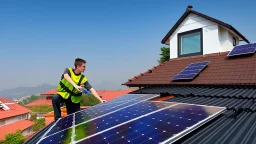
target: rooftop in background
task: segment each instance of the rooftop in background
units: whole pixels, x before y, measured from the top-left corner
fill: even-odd
[[[138,90],[136,89],[125,89],[123,90],[96,90],[97,93],[101,96],[102,96],[103,99],[109,101],[122,95],[125,94],[129,93],[135,90]],[[49,98],[56,94],[57,93],[57,89],[58,88],[54,89],[44,92],[39,95],[43,96],[47,96]]]
[[[13,101],[6,98],[0,97],[0,101],[4,103],[4,104],[10,108],[11,109],[7,110],[0,109],[0,119],[2,119],[15,116],[23,114],[29,113],[32,111],[20,105]]]
[[[22,131],[32,126],[32,124],[33,126],[35,122],[28,120],[22,120],[11,124],[5,125],[0,127],[0,132],[1,132],[0,136],[0,140],[4,140],[5,139],[5,135],[9,133],[15,133],[19,128]]]
[[[41,98],[37,100],[25,105],[27,107],[36,106],[43,105],[47,105],[52,106],[52,101],[48,99],[42,98]]]

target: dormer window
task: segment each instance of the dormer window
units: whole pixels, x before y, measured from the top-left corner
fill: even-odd
[[[198,55],[202,55],[203,53],[203,41],[202,28],[198,29],[184,32],[182,33],[178,33],[178,57],[182,57]]]

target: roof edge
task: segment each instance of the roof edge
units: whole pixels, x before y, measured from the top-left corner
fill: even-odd
[[[231,25],[224,22],[216,19],[212,17],[206,15],[191,9],[192,7],[193,6],[188,6],[188,7],[185,12],[175,24],[171,29],[165,36],[162,40],[161,43],[164,44],[168,40],[171,35],[177,28],[187,16],[191,13],[195,14],[204,18],[208,20],[212,21],[229,29],[230,30],[234,31],[238,36],[242,38],[245,42],[250,43],[248,39],[244,36],[237,30],[232,26]]]

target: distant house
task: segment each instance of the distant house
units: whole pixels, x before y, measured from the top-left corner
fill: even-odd
[[[32,133],[33,132],[32,127],[34,124],[34,122],[29,120],[30,114],[31,111],[28,109],[21,106],[15,102],[11,100],[1,97],[0,98],[0,140],[4,140],[5,139],[5,135],[9,133],[14,133],[19,129],[21,130],[23,135],[26,136]]]

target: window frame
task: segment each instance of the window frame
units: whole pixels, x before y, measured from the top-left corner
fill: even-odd
[[[233,37],[233,46],[236,46],[236,39],[237,38]]]
[[[185,57],[190,56],[203,55],[203,33],[202,28],[198,28],[200,29],[196,29],[180,33],[177,34],[178,44],[178,57]],[[196,33],[199,32],[200,34],[200,52],[191,53],[187,54],[181,54],[181,37],[185,35]]]

